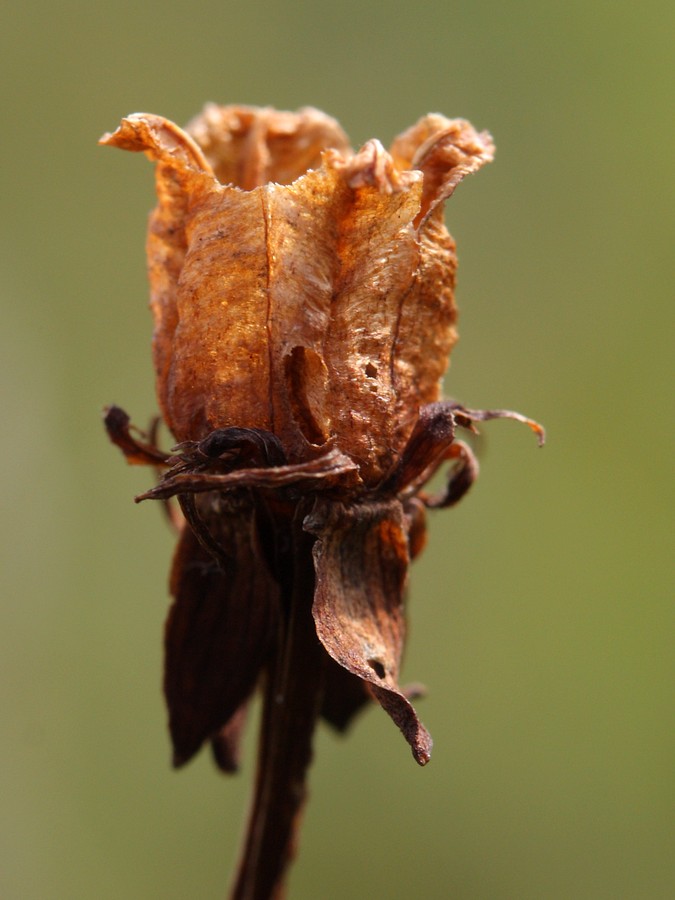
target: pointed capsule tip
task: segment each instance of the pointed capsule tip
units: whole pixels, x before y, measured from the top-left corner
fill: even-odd
[[[427,765],[431,758],[431,753],[433,746],[433,742],[431,736],[422,725],[418,738],[411,746],[413,755],[417,763],[422,767]]]
[[[416,761],[422,768],[427,765],[431,758],[431,747],[418,748],[413,749],[413,754]]]
[[[173,769],[178,769],[182,767],[190,760],[191,756],[181,753],[175,749],[172,754],[171,762]]]

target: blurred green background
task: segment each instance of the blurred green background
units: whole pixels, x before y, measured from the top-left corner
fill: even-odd
[[[312,793],[290,891],[293,900],[372,897],[483,900],[554,898],[669,898],[675,895],[673,840],[672,611],[669,587],[667,502],[671,489],[667,351],[673,329],[673,5],[665,2],[462,2],[375,3],[92,2],[28,2],[5,14],[0,46],[3,93],[1,346],[3,423],[0,816],[0,896],[5,900],[221,898],[236,852],[252,774],[255,728],[248,730],[246,770],[233,780],[217,775],[206,753],[181,773],[171,771],[160,686],[161,638],[172,537],[154,506],[134,507],[132,496],[153,481],[150,471],[128,468],[104,437],[98,414],[113,400],[143,424],[155,411],[143,245],[147,212],[154,203],[152,168],[144,159],[97,147],[96,139],[129,112],[144,109],[185,123],[208,100],[323,109],[339,119],[357,146],[374,135],[386,142],[429,110],[466,118],[495,134],[497,162],[462,185],[448,207],[448,224],[459,245],[461,334],[445,390],[469,405],[515,407],[546,423],[550,443],[540,451],[528,430],[504,421],[484,427],[481,480],[460,508],[432,516],[430,547],[413,571],[410,604],[412,626],[404,676],[432,688],[418,709],[436,739],[432,764],[420,771],[388,717],[373,707],[343,740],[321,729],[311,783]]]

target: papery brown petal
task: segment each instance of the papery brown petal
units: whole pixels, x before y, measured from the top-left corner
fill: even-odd
[[[303,454],[302,440],[318,445],[334,432],[339,446],[359,462],[365,480],[375,480],[391,461],[392,359],[400,306],[417,266],[417,249],[410,225],[419,208],[420,178],[396,170],[389,156],[377,142],[370,142],[357,156],[346,158],[335,152],[326,154],[323,169],[308,174],[287,188],[271,185],[264,191],[270,265],[271,338],[275,407],[275,428],[292,457]]]
[[[151,217],[147,248],[151,291],[151,305],[155,319],[154,351],[158,394],[165,420],[178,440],[199,440],[216,428],[231,425],[271,429],[269,363],[266,235],[260,195],[219,185],[197,145],[184,131],[161,117],[140,115],[124,120],[118,131],[103,141],[126,149],[143,150],[159,162],[156,175],[159,204]]]
[[[424,145],[431,139],[435,139],[440,133],[444,132],[453,121],[440,114],[431,113],[421,117],[416,123],[397,136],[393,140],[389,149],[395,164],[400,170],[408,170],[414,168],[413,161],[420,147]]]
[[[177,326],[172,345],[173,355],[166,386],[166,403],[172,417],[172,427],[179,440],[202,438],[216,428],[230,425],[272,430],[272,420],[269,348],[267,326],[269,310],[266,237],[260,195],[218,185],[193,209],[184,224],[189,242],[176,293]]]
[[[100,143],[137,152],[144,151],[150,159],[158,161],[156,181],[159,202],[150,219],[147,243],[148,268],[151,288],[151,304],[155,325],[153,351],[159,403],[167,425],[177,434],[168,400],[170,370],[173,359],[173,339],[178,323],[177,290],[187,248],[186,229],[188,210],[195,196],[213,187],[215,179],[206,160],[195,142],[176,125],[160,116],[139,113],[123,119],[116,132],[102,136]]]
[[[416,420],[420,406],[438,401],[441,391],[441,381],[448,365],[449,355],[457,340],[455,325],[457,316],[454,294],[457,263],[454,241],[447,231],[441,217],[432,217],[418,236],[419,261],[414,281],[401,306],[393,357],[394,382],[396,386],[396,403],[393,417],[398,424],[397,436],[393,439],[398,447],[405,443]]]
[[[454,294],[456,267],[455,245],[443,222],[443,205],[461,179],[491,160],[494,148],[488,132],[477,133],[466,120],[450,120],[437,114],[425,117],[393,142],[391,151],[397,165],[422,170],[424,177],[420,208],[415,220],[420,257],[416,279],[402,306],[394,355],[395,379],[398,400],[395,417],[401,423],[397,446],[407,437],[414,423],[419,406],[437,401],[440,396],[440,383],[448,364],[449,355],[457,339]]]
[[[461,119],[452,120],[437,114],[431,114],[422,118],[413,126],[394,140],[391,149],[392,156],[400,167],[421,170],[424,174],[424,189],[421,207],[416,224],[420,224],[441,204],[450,197],[456,186],[466,175],[476,172],[494,157],[494,145],[491,135],[486,131],[478,133],[468,121]]]
[[[348,139],[336,120],[309,106],[293,112],[247,106],[220,106],[210,103],[187,125],[186,130],[200,146],[221,184],[232,184],[247,190],[266,183],[289,184],[308,170],[320,167],[322,150],[333,148],[344,153],[350,152]]]
[[[187,527],[181,536],[174,561],[171,579],[171,590],[175,598],[166,626],[165,639],[166,660],[164,685],[169,711],[169,726],[174,748],[174,762],[178,767],[188,761],[206,740],[217,736],[251,694],[269,650],[277,620],[278,588],[253,549],[251,511],[239,511],[238,515],[224,510],[222,515],[209,520],[211,530],[231,558],[231,569],[223,572]]]
[[[339,180],[335,174],[320,168],[288,186],[268,185],[261,194],[264,212],[268,253],[269,329],[274,428],[292,461],[307,457],[308,446],[326,443],[333,429],[329,392],[329,373],[325,361],[324,344],[331,320],[334,292],[339,270],[339,260],[336,253],[336,210],[345,200],[339,193]]]
[[[174,123],[158,115],[143,113],[136,113],[124,118],[116,131],[102,135],[99,143],[116,147],[134,152],[145,152],[150,158],[175,171],[177,181],[181,183],[188,177],[187,172],[212,174],[212,170],[195,141]]]
[[[317,633],[323,645],[336,662],[368,683],[369,689],[403,732],[417,762],[423,765],[430,759],[431,739],[397,683],[405,630],[403,595],[409,559],[405,517],[400,501],[387,502],[372,502],[349,507],[338,502],[318,501],[304,528],[317,536],[314,551],[316,582],[313,612]]]
[[[346,205],[336,215],[338,253],[340,257],[340,269],[335,291],[330,328],[325,344],[325,359],[330,377],[330,405],[333,412],[333,426],[343,447],[360,463],[362,476],[367,483],[376,482],[394,461],[401,442],[395,411],[398,393],[396,378],[395,348],[400,339],[400,317],[415,282],[419,265],[419,250],[412,225],[419,208],[422,184],[417,173],[399,173],[379,142],[371,141],[352,159],[345,161],[333,157],[327,158],[326,164],[340,172],[349,190]],[[416,389],[411,385],[413,394],[405,399],[416,408]]]

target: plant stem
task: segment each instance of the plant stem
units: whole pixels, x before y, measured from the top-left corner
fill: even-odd
[[[306,776],[312,756],[312,738],[322,698],[325,652],[318,641],[311,612],[314,589],[314,572],[311,553],[312,539],[301,530],[301,516],[297,515],[293,528],[292,545],[287,572],[291,576],[283,586],[284,623],[270,664],[264,692],[258,767],[247,832],[231,900],[280,900],[284,895],[284,876],[295,851],[297,831],[307,793]]]

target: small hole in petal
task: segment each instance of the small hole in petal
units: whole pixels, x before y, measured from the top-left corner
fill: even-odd
[[[369,659],[368,663],[379,678],[383,679],[386,675],[386,671],[384,666],[380,660],[374,659]]]
[[[365,373],[367,377],[372,378],[376,377],[378,373],[377,367],[371,363],[368,363],[365,368]]]

